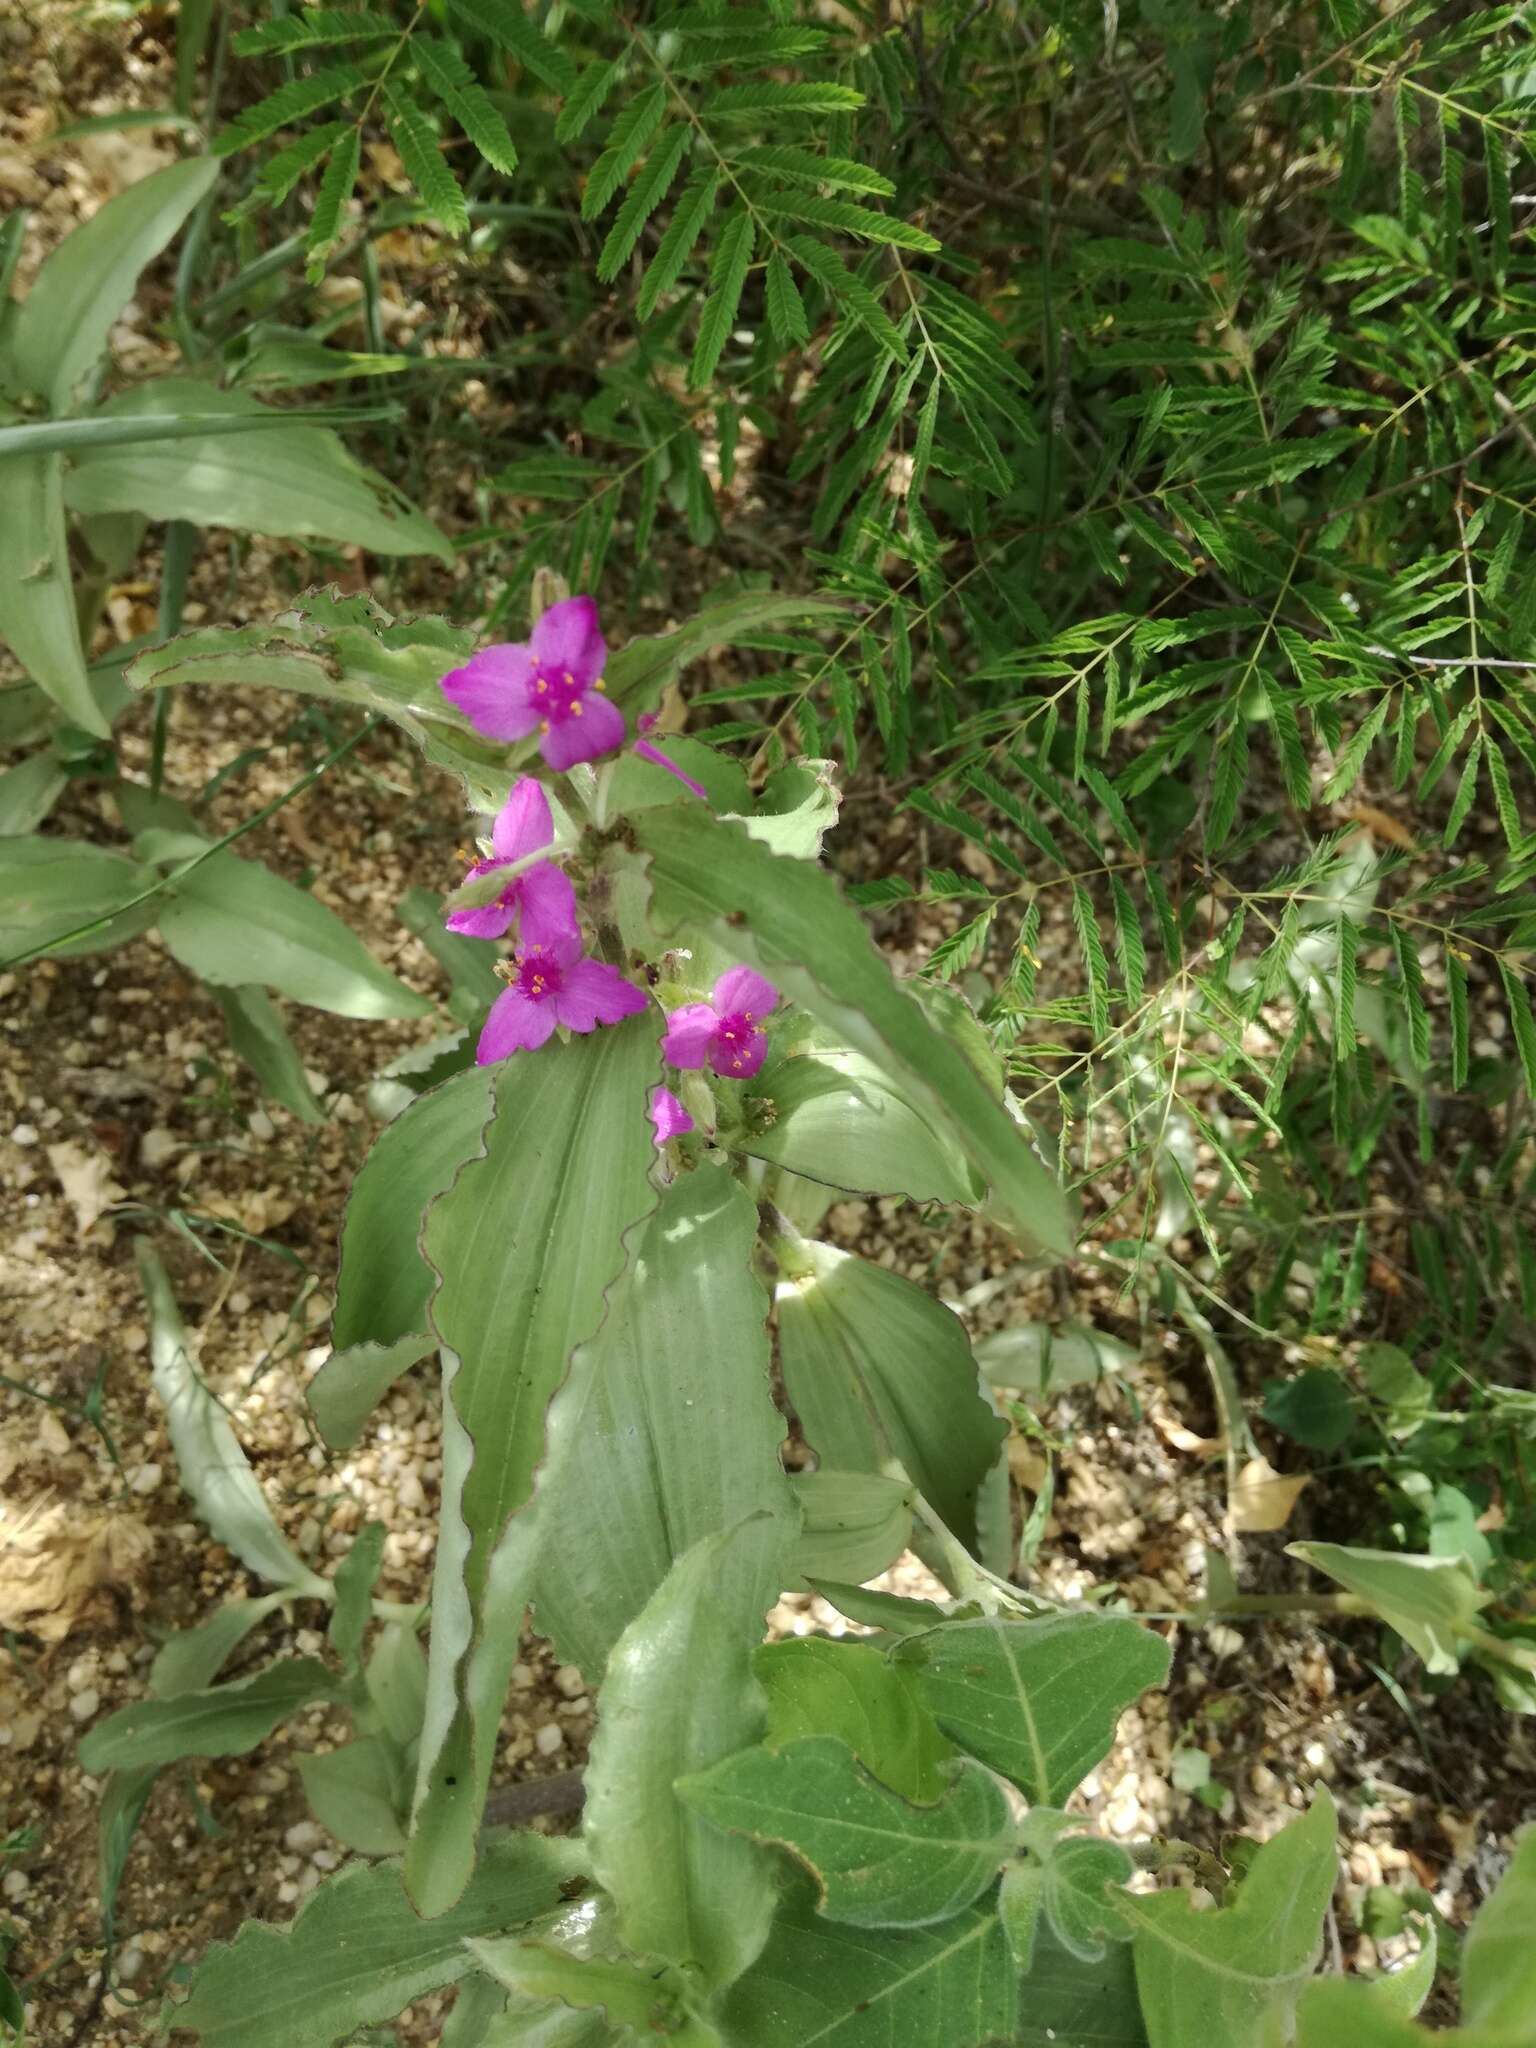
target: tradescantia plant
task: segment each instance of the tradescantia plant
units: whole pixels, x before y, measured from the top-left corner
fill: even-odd
[[[459,770],[490,831],[445,914],[456,943],[495,949],[502,988],[482,1019],[396,1071],[404,1104],[359,1171],[344,1228],[332,1354],[311,1389],[321,1433],[343,1447],[397,1374],[435,1351],[443,1379],[443,1503],[424,1666],[412,1615],[371,1602],[379,1533],[366,1530],[331,1583],[314,1579],[277,1539],[221,1415],[192,1372],[162,1273],[147,1259],[157,1380],[200,1511],[276,1592],[215,1616],[157,1661],[153,1697],[92,1729],[81,1756],[109,1779],[103,1865],[120,1850],[155,1769],[178,1756],[243,1752],[309,1700],[345,1706],[355,1739],[305,1770],[317,1812],[364,1857],[321,1885],[288,1931],[253,1925],[203,1960],[169,2022],[223,2048],[318,2048],[388,2019],[433,1987],[459,1986],[445,2038],[459,2048],[674,2040],[695,2048],[1106,2042],[1179,2048],[1199,2038],[1255,2048],[1290,2038],[1334,1880],[1334,1810],[1325,1792],[1271,1844],[1199,1875],[1218,1903],[1198,1916],[1183,1892],[1127,1890],[1133,1871],[1189,1864],[1193,1851],[1099,1840],[1065,1802],[1109,1751],[1119,1711],[1167,1674],[1167,1642],[1127,1615],[1029,1599],[981,1561],[977,1507],[1004,1437],[959,1320],[915,1285],[813,1236],[838,1189],[982,1208],[1042,1260],[1071,1252],[1072,1218],[963,1003],[946,989],[898,983],[817,855],[835,805],[825,764],[794,763],[754,790],[740,769],[697,741],[656,731],[651,710],[682,660],[806,607],[752,592],[661,639],[607,655],[591,599],[562,598],[538,617],[528,642],[478,652],[326,598],[273,628],[191,635],[138,659],[139,684],[255,678],[380,710]],[[507,1833],[487,1802],[502,1710],[525,1612],[599,1692],[580,1839]],[[329,1600],[330,1652],[217,1685],[221,1662],[274,1602]],[[783,1588],[814,1585],[868,1636],[763,1643],[764,1617]],[[932,1604],[863,1588],[913,1542],[953,1596]],[[1396,2042],[1434,1975],[1429,1961],[1361,2013]],[[1495,1929],[1484,1946],[1490,2011],[1515,2002]],[[1511,1918],[1536,1881],[1528,1845],[1508,1880]],[[815,1468],[785,1469],[786,1409]]]

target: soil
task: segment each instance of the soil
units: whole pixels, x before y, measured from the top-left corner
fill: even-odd
[[[280,1524],[300,1552],[325,1571],[370,1517],[388,1527],[381,1595],[418,1602],[428,1590],[440,1470],[435,1387],[422,1369],[398,1384],[351,1455],[329,1453],[309,1420],[304,1390],[326,1356],[328,1299],[347,1187],[377,1128],[367,1092],[380,1067],[436,1026],[348,1023],[289,1005],[286,1015],[330,1118],[314,1132],[268,1101],[227,1049],[217,1009],[151,934],[105,957],[37,963],[0,977],[0,1289],[6,1332],[0,1399],[0,1591],[27,1615],[0,1640],[0,1903],[38,2048],[147,2042],[163,1997],[201,1952],[252,1916],[281,1921],[344,1855],[308,1814],[293,1759],[345,1739],[346,1725],[320,1708],[298,1716],[248,1756],[161,1775],[127,1864],[109,1960],[95,1899],[98,1784],[80,1770],[75,1744],[96,1721],[142,1696],[157,1644],[229,1598],[264,1591],[193,1518],[149,1384],[147,1319],[133,1264],[133,1238],[147,1232],[168,1268],[206,1380],[224,1404]],[[1372,1888],[1424,1889],[1451,1923],[1463,1923],[1495,1879],[1536,1783],[1528,1725],[1497,1712],[1480,1680],[1463,1679],[1419,1713],[1380,1666],[1370,1630],[1336,1634],[1302,1621],[1233,1627],[1189,1622],[1227,1507],[1218,1420],[1198,1353],[1180,1331],[1142,1332],[1107,1278],[1037,1273],[982,1222],[850,1200],[828,1219],[836,1241],[933,1287],[981,1334],[1013,1322],[1076,1316],[1139,1350],[1130,1373],[1040,1404],[1040,1424],[1063,1448],[1038,1581],[1063,1598],[1105,1589],[1165,1627],[1175,1650],[1172,1683],[1124,1717],[1115,1749],[1080,1801],[1118,1839],[1164,1832],[1212,1846],[1226,1829],[1268,1835],[1324,1781],[1340,1800],[1344,1866],[1329,1942],[1346,1967],[1378,1959],[1365,1925]],[[383,731],[242,843],[241,852],[311,886],[410,985],[441,1000],[443,976],[394,911],[407,887],[448,885],[466,825],[455,788]],[[0,25],[15,80],[0,97],[0,199],[36,209],[35,256],[103,198],[173,153],[161,130],[49,144],[65,120],[169,98],[166,53],[149,37],[125,49],[121,26],[95,35],[62,7]],[[180,693],[170,719],[167,786],[192,794],[237,762],[201,815],[225,831],[286,790],[325,743],[273,695],[224,690]],[[554,1774],[582,1763],[593,1711],[581,1679],[528,1637],[503,1724],[498,1783]],[[236,621],[272,612],[314,575],[304,550],[279,543],[234,549],[216,535],[199,561],[187,617]],[[854,784],[831,851],[850,880],[910,865],[921,824],[877,786]],[[353,559],[349,572],[395,609],[456,601],[447,572]],[[230,1673],[322,1646],[323,1613],[301,1604],[248,1639]],[[46,830],[111,841],[120,829],[103,784],[74,781]],[[900,908],[878,921],[894,966],[914,968],[958,918]],[[148,631],[158,570],[153,534],[140,566],[111,593],[108,635]],[[120,362],[136,369],[174,360],[148,289],[113,341]],[[1290,1530],[1242,1539],[1250,1586],[1290,1584],[1278,1554]],[[846,1627],[822,1602],[789,1596],[772,1617],[778,1633]],[[149,712],[135,707],[117,734],[125,773],[148,778]],[[460,479],[443,479],[430,508],[450,526],[470,519]],[[446,1996],[403,2016],[401,2042],[434,2039]],[[1011,1457],[1027,1492],[1044,1476],[1038,1442],[1017,1433]],[[909,1556],[886,1581],[910,1592],[932,1583]],[[679,547],[677,603],[701,567]]]

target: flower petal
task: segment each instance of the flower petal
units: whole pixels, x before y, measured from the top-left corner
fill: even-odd
[[[503,860],[517,861],[549,845],[553,838],[553,822],[547,797],[541,784],[534,777],[521,777],[513,786],[507,800],[493,823],[492,842],[495,854]]]
[[[754,1028],[747,1037],[728,1044],[717,1039],[711,1046],[709,1060],[715,1072],[724,1078],[745,1079],[756,1075],[763,1063],[768,1045],[766,1033]]]
[[[560,1023],[575,1032],[588,1033],[599,1024],[612,1024],[646,1009],[647,995],[611,965],[585,958],[565,972],[561,989],[552,1003]]]
[[[717,982],[713,992],[713,1005],[722,1016],[743,1015],[755,1019],[768,1015],[776,1006],[779,1000],[778,991],[762,977],[744,965],[729,969]]]
[[[540,750],[549,767],[564,771],[582,762],[593,760],[621,746],[625,736],[624,716],[607,698],[590,690],[580,697],[580,715],[575,712],[558,722],[552,722],[548,731],[540,738]]]
[[[528,693],[535,666],[529,647],[519,643],[505,643],[481,650],[466,664],[442,677],[441,687],[448,700],[467,717],[476,730],[490,738],[509,741],[524,738],[538,727],[539,716],[529,703]]]
[[[532,629],[530,647],[539,668],[569,675],[580,688],[590,687],[602,673],[607,648],[599,629],[597,604],[590,596],[578,596],[549,606]]]
[[[690,1132],[695,1128],[694,1121],[677,1097],[666,1086],[659,1085],[653,1090],[648,1113],[655,1133],[655,1142],[658,1146],[677,1136]]]
[[[709,1003],[696,1003],[682,1006],[670,1013],[661,1048],[667,1063],[686,1069],[697,1069],[703,1066],[720,1020]]]
[[[489,1012],[478,1043],[476,1056],[477,1064],[483,1065],[495,1063],[523,1049],[537,1049],[551,1037],[556,1021],[553,1004],[531,1002],[517,989],[509,988],[499,996]]]
[[[516,908],[515,898],[509,902],[505,897],[491,904],[454,911],[446,918],[446,929],[462,936],[491,940],[502,937],[510,927]]]
[[[575,942],[579,950],[580,935],[574,888],[568,876],[551,862],[539,862],[525,872],[516,885],[521,916],[520,935],[523,946],[539,946],[554,952]]]

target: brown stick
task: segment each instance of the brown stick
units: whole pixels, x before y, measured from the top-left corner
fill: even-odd
[[[585,1793],[582,1770],[575,1769],[540,1778],[529,1779],[492,1791],[487,1799],[483,1822],[486,1827],[500,1826],[521,1827],[537,1816],[564,1816],[578,1813],[584,1805]]]

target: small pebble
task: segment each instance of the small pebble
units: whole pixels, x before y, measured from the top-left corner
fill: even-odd
[[[563,1748],[565,1739],[564,1732],[557,1724],[551,1722],[542,1725],[536,1729],[534,1739],[536,1748],[541,1755],[548,1757],[554,1756]]]
[[[99,1691],[94,1687],[88,1687],[74,1695],[69,1704],[71,1715],[78,1721],[83,1723],[91,1719],[99,1710],[101,1703]]]
[[[138,1495],[146,1496],[152,1493],[160,1486],[163,1476],[163,1468],[157,1463],[150,1462],[137,1468],[130,1479],[131,1490]]]
[[[30,1887],[30,1880],[27,1874],[19,1869],[11,1869],[0,1882],[0,1890],[8,1900],[18,1901],[25,1896]]]
[[[583,1697],[587,1690],[586,1681],[580,1670],[573,1665],[565,1665],[558,1668],[554,1675],[556,1687],[567,1700],[574,1700]]]
[[[308,1854],[322,1847],[324,1840],[323,1832],[314,1821],[305,1819],[292,1825],[284,1833],[283,1840],[286,1848],[296,1853]]]
[[[15,1124],[11,1133],[12,1141],[19,1147],[28,1147],[35,1144],[39,1138],[36,1126],[23,1122]]]

